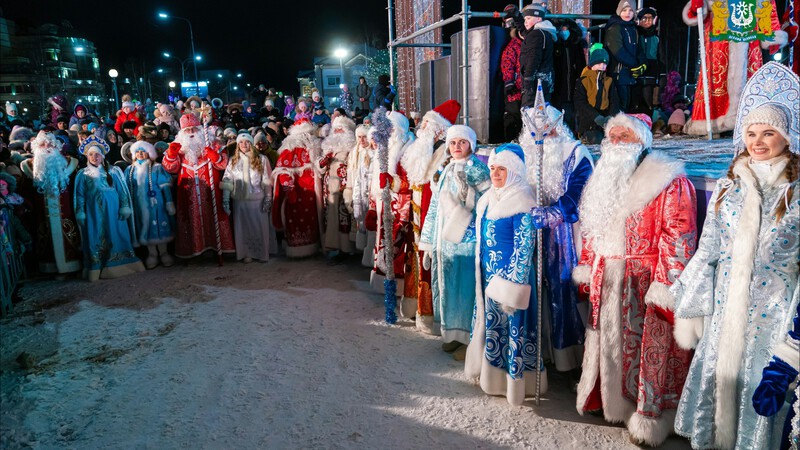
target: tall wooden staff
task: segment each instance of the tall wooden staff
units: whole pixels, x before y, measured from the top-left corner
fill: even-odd
[[[378,213],[382,214],[381,218],[383,237],[383,247],[384,253],[383,270],[385,274],[384,284],[385,300],[385,319],[387,323],[394,324],[397,320],[396,311],[396,281],[394,275],[394,260],[393,217],[391,205],[392,200],[391,193],[391,182],[386,182],[381,193],[382,202],[381,209]],[[387,110],[381,106],[373,115],[372,120],[375,130],[373,138],[378,147],[377,154],[381,178],[389,178],[388,155],[388,141],[393,129],[392,123],[387,116]],[[377,265],[381,266],[380,259]]]
[[[536,165],[536,177],[535,202],[537,206],[543,206],[542,189],[542,165],[544,150],[544,139],[552,130],[555,124],[548,119],[541,82],[538,82],[532,116],[528,112],[531,107],[526,107],[522,112],[522,117],[535,142],[535,151],[537,156]],[[542,319],[543,281],[543,229],[536,229],[536,299],[537,305],[536,374],[536,386],[535,405],[540,405],[541,387],[542,349]]]

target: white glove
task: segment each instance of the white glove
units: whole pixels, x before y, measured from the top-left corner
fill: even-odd
[[[422,263],[424,269],[427,270],[431,270],[432,260],[431,256],[429,252],[425,252]]]
[[[273,202],[272,195],[265,195],[264,199],[262,201],[261,208],[261,212],[264,213],[269,213],[270,210]]]

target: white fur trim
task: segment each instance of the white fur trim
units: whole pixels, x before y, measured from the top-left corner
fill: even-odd
[[[525,372],[522,378],[513,379],[506,371],[491,365],[485,358],[481,361],[480,380],[480,385],[482,390],[489,395],[505,396],[509,404],[516,406],[522,405],[527,397],[531,397],[535,396],[536,386],[536,376],[535,372]],[[548,386],[546,368],[541,372],[541,394],[546,393]]]
[[[430,110],[423,116],[422,121],[428,120],[429,122],[433,122],[437,124],[443,128],[448,128],[454,125],[435,110]]]
[[[639,414],[638,412],[633,414],[630,419],[627,427],[633,439],[637,441],[642,442],[652,447],[657,447],[661,445],[670,434],[674,434],[674,423],[676,414],[676,410],[672,409],[664,409],[659,417],[649,417]]]
[[[727,301],[721,321],[720,342],[726,343],[720,349],[715,370],[716,387],[715,394],[715,446],[722,448],[733,448],[736,438],[738,377],[745,345],[744,340],[748,306],[750,302],[750,287],[761,216],[761,196],[751,171],[747,165],[746,159],[741,159],[734,168],[734,173],[740,177],[745,192],[742,212],[734,238],[731,253],[733,257],[731,264]]]
[[[490,298],[506,306],[518,309],[527,309],[530,301],[531,286],[528,284],[520,284],[505,279],[498,275],[494,275],[490,280],[486,288],[485,295]]]
[[[431,182],[431,186],[436,185],[431,181],[434,175],[441,165],[446,159],[448,155],[447,147],[448,146],[444,143],[434,150],[433,155],[429,164],[426,172],[424,178],[427,182]]]
[[[674,179],[685,175],[684,163],[658,151],[651,151],[631,176],[631,182],[628,194],[623,202],[623,213],[626,218],[632,214],[644,208],[667,188]]]
[[[773,38],[769,40],[764,40],[760,42],[761,49],[767,49],[772,46],[777,45],[783,48],[788,42],[788,35],[785,31],[779,30],[775,30],[774,33]]]
[[[119,209],[119,212],[120,216],[125,217],[129,217],[132,213],[132,209],[129,207],[123,207]]]
[[[431,252],[433,251],[433,247],[432,243],[424,242],[419,242],[418,246],[418,250],[421,251],[427,252]]]
[[[232,181],[228,181],[224,180],[219,183],[219,188],[224,191],[233,191],[234,186]]]
[[[579,413],[583,414],[583,408],[589,395],[593,389],[599,375],[603,411],[605,420],[611,423],[627,422],[636,409],[636,405],[622,394],[622,349],[621,300],[625,270],[625,260],[614,260],[606,261],[606,267],[603,277],[603,288],[601,296],[600,321],[598,330],[586,329],[586,337],[582,376],[578,386],[577,407]]]
[[[450,140],[457,139],[462,139],[466,140],[470,142],[471,150],[473,153],[476,152],[477,140],[475,131],[469,127],[464,125],[453,125],[447,130],[446,139],[446,145],[449,147]]]
[[[417,313],[415,320],[416,328],[417,330],[425,333],[431,335],[437,335],[441,333],[437,331],[435,326],[434,319],[434,315],[422,315]]]
[[[81,222],[86,220],[86,214],[82,212],[78,212],[80,213],[76,213],[75,216],[76,221]]]
[[[343,128],[350,132],[354,132],[356,128],[355,122],[346,116],[337,116],[332,122],[332,129]]]
[[[442,226],[442,237],[443,239],[453,243],[460,243],[473,220],[473,212],[460,205],[455,205],[446,212],[448,216]]]
[[[572,276],[573,283],[577,284],[589,284],[591,280],[591,266],[587,265],[578,265],[573,269]]]
[[[787,342],[782,342],[777,345],[774,351],[774,356],[789,364],[796,370],[800,370],[800,341],[789,338]]]
[[[641,120],[624,113],[618,113],[608,121],[605,127],[606,136],[610,130],[615,127],[622,127],[631,129],[637,136],[646,149],[652,148],[652,130]]]
[[[704,317],[683,318],[675,317],[675,322],[673,332],[675,340],[679,347],[685,350],[693,350],[703,335],[704,323]]]
[[[494,192],[490,191],[486,192],[479,200],[476,210],[479,217],[485,209],[487,219],[496,220],[513,216],[522,213],[529,213],[531,209],[535,204],[532,194],[528,189],[521,189],[520,190],[509,192],[501,199],[497,200]],[[481,229],[476,226],[476,231]]]
[[[682,11],[682,18],[685,24],[689,26],[698,26],[698,18],[696,15],[696,9],[692,8],[691,5],[692,2],[687,2]],[[704,7],[704,17],[706,17],[707,11]],[[690,13],[694,15],[694,17],[689,16]]]
[[[655,305],[670,311],[673,311],[675,307],[675,300],[672,294],[670,293],[669,288],[666,284],[655,281],[651,283],[651,284],[645,296],[644,302],[648,305]]]

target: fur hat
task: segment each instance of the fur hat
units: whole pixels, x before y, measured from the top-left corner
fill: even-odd
[[[526,169],[524,153],[522,148],[519,144],[511,143],[507,143],[499,146],[491,152],[487,165],[490,166],[496,165],[504,167],[511,173],[517,174],[525,181]]]
[[[197,96],[191,96],[186,100],[185,104],[188,108],[192,109],[201,107],[203,103],[201,99]],[[198,103],[196,107],[192,106],[193,101],[194,102]]]
[[[136,106],[130,101],[124,101],[126,102],[122,102],[122,108],[130,108],[132,109]]]
[[[635,4],[631,4],[631,0],[620,0],[616,9],[615,12],[617,16],[621,16],[622,11],[626,8],[631,8],[634,12],[635,10]]]
[[[472,153],[476,153],[476,135],[475,131],[471,128],[467,126],[463,125],[454,125],[448,129],[446,136],[446,142],[449,149],[450,140],[457,139],[464,139],[470,142],[470,148]]]
[[[232,103],[227,106],[227,113],[233,115],[234,111],[238,111],[240,114],[243,110],[242,105],[239,103]]]
[[[182,130],[188,127],[197,127],[201,125],[198,117],[193,114],[184,114],[180,119],[180,125]]]
[[[525,6],[522,10],[522,16],[529,16],[538,17],[544,19],[546,15],[546,8],[539,4],[532,4]]]
[[[12,112],[17,112],[18,108],[16,103],[10,102],[7,101],[5,105],[6,114],[10,116]]]
[[[361,124],[363,125],[358,125],[355,130],[355,134],[357,137],[360,136],[367,136],[369,131],[369,126],[365,125]]]
[[[345,116],[338,116],[333,120],[332,125],[332,129],[342,128],[351,133],[355,130],[356,126],[355,122],[349,118]]]
[[[78,150],[80,154],[85,155],[90,149],[94,148],[98,149],[103,156],[107,154],[110,148],[106,141],[96,136],[92,135],[85,139],[81,145]]]
[[[426,119],[437,122],[446,127],[452,126],[456,121],[461,108],[460,103],[453,99],[449,99],[425,114],[422,120]]]
[[[9,136],[9,148],[16,148],[17,146],[20,148],[34,136],[33,130],[29,128],[20,126],[16,125],[18,126],[14,126]]]
[[[123,121],[121,128],[124,130],[125,129],[131,129],[135,130],[137,129],[137,125],[136,121],[133,120]]]
[[[254,138],[248,133],[239,133],[236,139],[237,147],[240,142],[244,141],[248,141],[252,147],[254,144]]]
[[[163,141],[159,141],[154,144],[154,147],[158,155],[162,155],[169,147],[169,144]]]
[[[147,153],[150,160],[155,160],[157,157],[157,152],[154,146],[148,142],[143,140],[132,143],[128,150],[130,153],[130,158],[131,160],[135,159],[135,155],[137,151],[143,151]]]
[[[653,138],[651,129],[652,122],[648,115],[640,114],[631,115],[623,113],[619,113],[608,121],[605,127],[606,136],[613,127],[623,127],[632,130],[639,139],[646,149],[652,147]]]
[[[211,100],[211,105],[216,109],[220,109],[223,107],[224,103],[220,98],[215,98]]]
[[[264,103],[265,108],[266,107],[269,106],[273,106],[274,108],[274,104],[273,100],[269,99],[266,99]]]
[[[771,126],[781,134],[787,142],[791,141],[789,134],[789,114],[785,111],[781,105],[770,103],[765,103],[749,112],[742,121],[741,127],[745,135],[750,126],[756,124],[762,124]]]
[[[263,142],[268,142],[266,134],[262,131],[258,131],[253,139],[255,144],[256,143]]]
[[[157,139],[157,133],[158,129],[156,125],[152,122],[146,122],[145,124],[139,127],[138,131],[138,135],[146,139]]]

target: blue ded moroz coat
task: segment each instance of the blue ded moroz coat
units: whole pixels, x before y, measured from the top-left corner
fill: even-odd
[[[800,256],[800,193],[797,180],[790,184],[777,172],[756,180],[747,158],[742,158],[734,166],[735,179],[720,178],[713,193],[698,250],[670,291],[676,296],[676,341],[682,346],[696,348],[677,411],[675,427],[677,433],[691,439],[693,448],[777,449],[789,404],[785,403],[778,413],[770,417],[758,416],[752,405],[754,391],[761,381],[762,371],[784,339],[798,305],[798,276]],[[786,201],[784,193],[793,193],[784,218],[776,222],[773,206]],[[723,186],[728,188],[716,213],[714,207]]]

